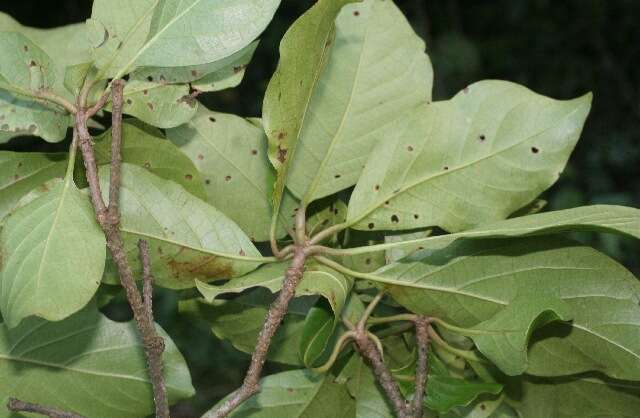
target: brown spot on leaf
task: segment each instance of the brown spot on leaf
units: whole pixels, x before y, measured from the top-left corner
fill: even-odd
[[[365,264],[368,265],[372,264],[371,263],[371,259],[370,258],[366,258],[365,260]]]
[[[469,87],[467,85],[463,90],[463,91],[466,95],[469,91]]]
[[[277,158],[280,163],[284,163],[286,160],[287,154],[287,150],[282,148],[279,145],[278,147],[278,153]]]
[[[29,64],[30,67],[34,67],[38,65],[37,64],[34,60],[31,60]]]
[[[27,45],[24,45],[23,48],[24,51],[27,52],[29,51],[29,49]]]
[[[246,254],[243,249],[240,249],[239,254],[241,256],[245,256]]]
[[[394,223],[398,223],[399,221],[399,220],[398,216],[394,214],[394,215],[391,216],[391,221]]]
[[[245,64],[238,66],[234,66],[233,69],[236,74],[242,71],[246,68],[246,64]]]
[[[540,150],[536,147],[531,147],[531,152],[535,154],[537,154],[539,151]]]
[[[252,149],[251,152],[252,155],[257,155],[258,151],[256,149]]]
[[[232,267],[229,263],[213,255],[206,255],[197,257],[187,261],[178,261],[175,258],[167,262],[167,266],[171,271],[175,279],[183,281],[189,281],[198,278],[206,279],[221,278],[228,278],[234,275]]]
[[[154,109],[154,107],[152,103],[151,102],[147,102],[147,105],[152,112]]]
[[[407,145],[407,150],[410,152],[414,150],[414,149],[410,144],[408,147]]]
[[[197,70],[193,70],[192,69],[191,74],[193,77],[197,77],[198,75],[198,74]]]
[[[334,177],[336,179],[338,179],[342,176],[339,174],[335,174]]]
[[[360,12],[357,10],[353,12],[353,15],[356,16],[356,17],[360,15]]]
[[[185,103],[192,108],[194,108],[197,104],[197,100],[192,96],[188,94],[183,96],[176,101],[179,103]]]
[[[153,82],[154,79],[151,75],[147,77],[147,79],[149,82]]]
[[[130,105],[132,104],[132,100],[131,99],[127,99],[126,102],[129,106]]]
[[[209,185],[211,182],[211,180],[210,179],[206,179],[205,182],[205,184]]]
[[[214,123],[216,122],[216,119],[212,116],[210,116],[209,118],[209,122],[210,121]]]
[[[419,219],[419,215],[418,214],[415,214],[413,215],[414,219],[417,219],[415,220]]]
[[[146,89],[143,90],[143,95],[148,95],[148,90]]]
[[[375,225],[373,224],[375,223],[369,223],[368,225],[368,229],[373,229]]]
[[[486,138],[487,137],[483,134],[481,134],[480,136],[479,134],[479,139],[480,141],[484,141]]]
[[[203,160],[204,159],[204,155],[202,154],[198,154],[197,157],[199,160]]]
[[[151,167],[151,166],[150,162],[146,162],[143,164],[144,168],[150,169]]]
[[[193,176],[190,174],[186,174],[185,177],[185,179],[189,181],[193,179]]]
[[[277,138],[280,140],[284,139],[287,135],[287,133],[283,131],[278,133]]]
[[[229,175],[228,175],[224,177],[225,181],[229,181],[233,178]]]

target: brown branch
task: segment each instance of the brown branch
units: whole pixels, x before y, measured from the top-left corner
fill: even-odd
[[[294,248],[294,255],[291,263],[285,274],[282,288],[276,300],[271,304],[261,331],[258,337],[255,350],[252,355],[251,362],[242,386],[231,394],[229,398],[217,409],[206,413],[202,418],[221,418],[226,416],[242,403],[260,390],[259,381],[271,341],[282,321],[287,311],[289,303],[295,294],[295,290],[303,276],[305,262],[307,255],[304,245],[296,244]]]
[[[423,402],[427,383],[428,365],[428,351],[429,337],[428,333],[429,321],[427,317],[423,316],[418,316],[415,321],[416,341],[418,352],[415,380],[415,393],[412,401],[411,408],[414,418],[421,418],[423,413]]]
[[[162,354],[165,348],[164,341],[157,333],[154,325],[152,305],[152,279],[150,265],[149,247],[147,242],[143,240],[139,240],[138,244],[141,263],[143,267],[143,307],[144,311],[140,316],[145,316],[146,322],[153,329],[153,333],[143,334],[143,338],[149,369],[150,378],[153,384],[154,396],[154,400],[156,408],[156,417],[169,417],[169,408],[164,377],[162,371],[163,367],[162,360]]]
[[[359,326],[356,329],[355,341],[357,350],[370,364],[377,380],[390,402],[398,418],[412,418],[410,407],[402,395],[396,381],[387,367],[384,362],[381,354],[376,346],[371,340],[366,330]]]
[[[112,137],[111,152],[110,180],[109,191],[109,200],[108,213],[111,218],[118,218],[119,206],[118,208],[120,185],[121,169],[122,127],[122,118],[123,98],[124,80],[114,80],[112,87],[112,129],[111,133]]]
[[[25,412],[34,413],[53,418],[85,418],[84,416],[71,412],[61,410],[56,408],[23,401],[15,398],[9,398],[7,405],[7,407],[10,411],[17,412]]]
[[[124,289],[142,339],[149,369],[150,377],[153,388],[157,417],[165,418],[169,417],[169,411],[162,369],[161,355],[164,350],[164,340],[157,333],[153,319],[149,312],[151,308],[146,306],[137,288],[134,276],[127,258],[119,226],[120,222],[120,216],[117,203],[112,199],[109,209],[112,211],[109,213],[101,194],[98,172],[91,136],[87,128],[87,121],[96,106],[88,110],[80,106],[75,116],[75,128],[78,134],[80,149],[83,156],[87,180],[89,184],[91,198],[97,220],[105,235],[108,247],[119,272],[120,280]],[[111,180],[119,189],[120,181],[119,158],[120,150],[112,153],[112,165]],[[121,117],[114,115],[114,130],[120,132]],[[148,250],[145,256],[144,245],[141,249],[141,256],[143,263],[148,262]],[[79,99],[79,105],[87,100],[85,96]],[[118,196],[118,191],[110,192],[111,196]],[[106,98],[100,102],[106,102]]]

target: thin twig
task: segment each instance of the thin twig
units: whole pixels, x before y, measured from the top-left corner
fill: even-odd
[[[143,302],[144,314],[146,314],[146,320],[154,329],[153,334],[148,334],[143,337],[148,363],[150,377],[153,385],[154,395],[154,399],[157,417],[169,417],[169,408],[164,377],[162,371],[163,367],[162,360],[162,354],[165,347],[163,338],[159,336],[155,330],[152,305],[152,278],[150,264],[149,247],[147,241],[143,240],[139,240],[138,244],[140,260],[143,268]]]
[[[391,404],[398,418],[411,418],[410,408],[406,401],[402,395],[396,381],[388,368],[383,361],[382,356],[377,347],[371,340],[365,329],[359,327],[356,331],[355,341],[358,352],[370,363],[376,378]]]
[[[418,351],[415,381],[415,393],[412,401],[411,408],[414,418],[421,418],[423,413],[423,402],[427,383],[428,365],[428,359],[427,361],[429,338],[428,332],[429,320],[426,316],[418,316],[415,321],[416,342]]]
[[[294,255],[290,267],[287,269],[281,290],[276,300],[271,304],[261,331],[259,335],[245,379],[241,387],[232,393],[228,399],[218,409],[207,412],[202,418],[221,418],[226,416],[242,403],[260,390],[259,382],[270,344],[287,311],[289,303],[295,294],[295,290],[302,278],[307,255],[303,245],[297,244],[294,248]]]
[[[122,115],[124,80],[115,80],[112,89],[112,125],[111,134],[112,138],[110,175],[109,196],[108,213],[111,218],[116,218],[119,211],[118,203],[119,203],[120,180],[121,174],[121,163],[122,159],[121,155],[122,141]]]
[[[53,418],[85,418],[84,416],[71,412],[61,410],[56,408],[23,401],[15,398],[9,398],[7,405],[7,407],[10,411],[17,412],[27,412],[34,413]]]
[[[166,389],[162,372],[162,362],[161,357],[164,350],[164,340],[157,333],[153,319],[149,314],[150,307],[146,306],[136,286],[134,275],[128,261],[119,227],[120,221],[120,216],[117,203],[110,206],[113,210],[110,217],[101,194],[96,161],[90,134],[87,128],[87,121],[93,109],[88,110],[79,105],[86,102],[86,97],[78,99],[79,109],[75,116],[75,127],[78,133],[79,143],[85,165],[86,177],[89,184],[91,198],[97,220],[105,235],[108,247],[119,272],[120,280],[124,289],[142,339],[149,368],[150,378],[153,388],[157,417],[164,418],[169,417],[169,409],[166,394]],[[120,186],[119,162],[115,168],[111,166],[112,174],[116,172],[116,177],[111,176],[111,181]],[[148,251],[146,255],[141,247],[141,256],[143,263],[148,262]],[[121,118],[114,117],[114,123],[118,126],[121,122]],[[112,154],[119,156],[119,151]],[[114,195],[119,196],[117,190]],[[114,128],[119,131],[119,126]]]

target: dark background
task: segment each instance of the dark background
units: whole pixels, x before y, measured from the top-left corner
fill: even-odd
[[[596,203],[622,204],[640,208],[640,1],[630,0],[505,0],[485,1],[463,0],[396,0],[418,34],[425,39],[435,72],[434,99],[448,99],[467,84],[483,79],[494,78],[515,81],[543,94],[560,99],[574,98],[589,91],[594,92],[594,102],[581,139],[560,181],[543,195],[552,210]],[[169,293],[160,295],[159,320],[174,338],[188,361],[198,393],[196,401],[177,406],[175,416],[199,416],[198,412],[238,385],[244,371],[247,357],[234,351],[229,345],[215,341],[203,324],[179,325],[175,317],[175,296]],[[284,32],[294,19],[312,4],[312,0],[283,0],[280,9],[262,37],[262,41],[241,85],[237,88],[202,98],[208,107],[245,116],[259,116],[264,91],[277,62],[277,45]],[[51,27],[83,21],[90,16],[91,0],[2,0],[0,11],[7,12],[26,26]],[[640,246],[635,242],[614,236],[593,234],[577,236],[619,260],[639,276],[640,272]]]

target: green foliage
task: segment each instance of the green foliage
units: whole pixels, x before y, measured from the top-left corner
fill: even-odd
[[[106,318],[91,306],[63,321],[53,322],[32,318],[23,321],[18,327],[10,329],[5,325],[0,325],[0,374],[3,378],[3,384],[0,388],[0,398],[5,405],[9,397],[27,398],[36,403],[62,405],[80,414],[97,417],[137,417],[149,415],[153,410],[151,386],[148,379],[142,345],[138,337],[134,323],[116,323]],[[194,391],[190,381],[189,372],[183,357],[165,333],[158,329],[168,343],[164,356],[164,366],[169,399],[173,403],[193,395]],[[7,416],[3,410],[1,416]]]
[[[256,38],[273,18],[279,0],[94,0],[91,18],[84,24],[46,30],[24,27],[5,14],[0,16],[0,142],[27,132],[51,142],[65,140],[75,106],[90,107],[111,89],[111,79],[125,77],[123,138],[120,225],[126,256],[136,278],[143,274],[137,246],[140,239],[149,242],[151,268],[165,312],[177,308],[178,330],[203,321],[215,337],[243,353],[253,353],[267,313],[291,266],[292,248],[309,252],[295,297],[272,341],[268,356],[272,373],[261,380],[261,391],[229,415],[236,417],[391,417],[395,413],[373,371],[351,343],[356,323],[368,332],[407,400],[414,396],[418,348],[412,319],[421,314],[430,320],[429,374],[424,403],[426,417],[633,417],[640,407],[640,284],[634,275],[604,253],[572,240],[577,232],[604,232],[632,240],[640,238],[640,209],[610,204],[544,212],[539,195],[557,182],[577,142],[591,107],[591,93],[569,100],[555,100],[508,81],[484,80],[471,84],[450,99],[432,102],[433,70],[423,42],[391,0],[320,0],[294,22],[280,42],[280,60],[265,93],[261,118],[247,118],[203,107],[198,95],[238,86],[258,45]],[[0,371],[2,400],[14,396],[70,409],[88,416],[145,416],[152,412],[153,401],[140,343],[132,323],[113,323],[94,307],[112,314],[123,298],[115,289],[119,277],[92,207],[86,169],[76,162],[75,140],[67,153],[0,152]],[[194,395],[186,362],[168,335],[160,330],[167,343],[164,369],[171,403]],[[108,201],[112,134],[100,112],[90,123],[102,197]],[[196,347],[185,345],[179,348],[189,354]]]

